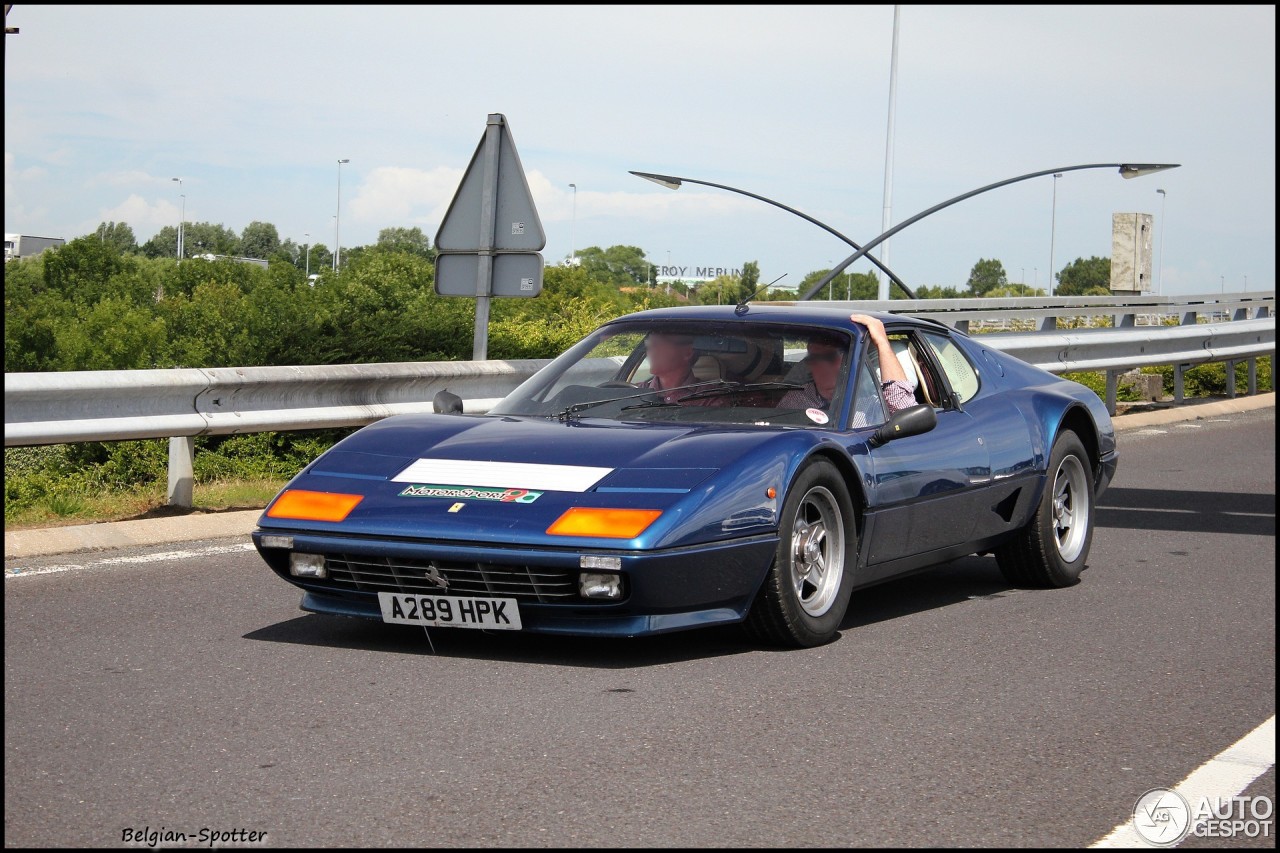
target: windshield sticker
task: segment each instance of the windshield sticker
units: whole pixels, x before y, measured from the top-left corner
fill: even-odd
[[[404,489],[398,496],[457,499],[471,499],[475,500],[520,503],[532,503],[543,494],[541,491],[513,488],[464,487],[431,484],[413,484]],[[457,509],[451,508],[451,512]]]
[[[828,421],[828,417],[825,412],[818,408],[808,408],[806,411],[807,416],[813,421],[818,424],[826,424]]]

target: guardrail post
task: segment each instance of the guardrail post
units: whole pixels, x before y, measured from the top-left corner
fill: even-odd
[[[1108,369],[1106,373],[1105,404],[1109,415],[1115,416],[1117,408],[1117,395],[1118,379],[1120,371]]]
[[[1247,394],[1254,397],[1257,393],[1257,359],[1252,357],[1247,360]]]
[[[193,504],[193,484],[194,438],[189,436],[169,438],[168,497],[168,505],[190,509]]]
[[[1226,369],[1225,381],[1226,383],[1226,396],[1230,399],[1234,399],[1236,395],[1235,368],[1236,360],[1228,360],[1225,365]]]
[[[1188,364],[1179,364],[1174,366],[1174,401],[1176,405],[1182,405],[1184,398],[1184,372],[1191,366]]]
[[[954,322],[953,327],[954,328],[963,333],[968,334],[970,321],[966,319],[962,319]]]
[[[1040,319],[1038,327],[1038,331],[1052,331],[1057,329],[1057,316],[1047,316]]]

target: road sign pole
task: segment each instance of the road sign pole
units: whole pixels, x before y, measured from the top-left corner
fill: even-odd
[[[503,116],[499,114],[489,114],[486,125],[483,180],[480,213],[481,221],[476,293],[477,298],[473,350],[473,360],[487,360],[487,333],[489,320],[493,273],[493,251],[495,243],[496,205],[499,165],[499,154]]]

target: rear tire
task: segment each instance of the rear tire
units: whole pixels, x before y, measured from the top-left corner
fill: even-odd
[[[800,471],[785,499],[779,521],[779,541],[774,561],[748,615],[746,627],[753,636],[768,643],[797,647],[813,647],[833,640],[848,608],[852,586],[852,568],[856,561],[857,539],[848,488],[836,467],[826,459],[816,459]]]
[[[1045,491],[1030,523],[1009,542],[997,548],[995,552],[999,567],[1006,580],[1017,586],[1033,588],[1060,588],[1077,584],[1084,567],[1091,543],[1094,513],[1094,490],[1088,454],[1074,432],[1064,432],[1056,439],[1051,452]]]

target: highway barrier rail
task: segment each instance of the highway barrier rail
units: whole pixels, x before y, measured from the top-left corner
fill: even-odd
[[[21,373],[5,374],[5,446],[170,438],[170,504],[190,507],[195,436],[361,426],[394,414],[432,412],[434,394],[445,389],[464,399],[464,412],[481,414],[547,363],[548,359],[475,361]],[[1007,299],[906,300],[821,303],[864,312],[882,311],[930,318],[982,337],[984,343],[1051,372],[1106,371],[1106,406],[1114,415],[1120,374],[1143,366],[1174,365],[1174,402],[1183,402],[1183,373],[1193,365],[1225,361],[1232,376],[1236,362],[1249,363],[1248,394],[1257,394],[1256,358],[1275,354],[1274,291],[1182,297],[1034,297]],[[1095,317],[1111,317],[1109,328],[1087,325]],[[1228,394],[1234,396],[1234,382],[1228,382]]]

